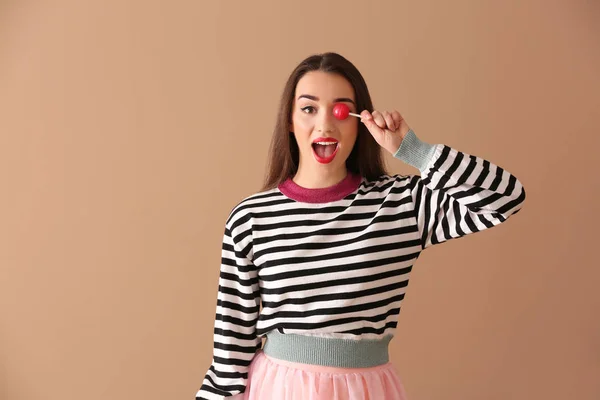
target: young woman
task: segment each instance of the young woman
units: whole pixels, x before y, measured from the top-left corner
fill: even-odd
[[[523,187],[516,177],[493,163],[442,144],[429,144],[419,139],[398,111],[374,111],[365,81],[353,64],[336,53],[309,56],[294,69],[285,87],[272,142],[269,168],[263,190],[242,200],[230,213],[225,225],[214,337],[214,357],[195,399],[298,400],[406,400],[404,388],[388,357],[388,344],[393,335],[413,264],[425,248],[498,225],[520,210],[526,197]],[[419,170],[420,176],[388,175],[384,167],[382,149]],[[362,118],[335,119],[332,110],[337,103],[344,103]]]

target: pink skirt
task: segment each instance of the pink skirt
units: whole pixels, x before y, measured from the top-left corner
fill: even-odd
[[[231,400],[407,400],[404,387],[396,371],[391,363],[369,368],[342,368],[294,363],[269,357],[259,350],[255,356],[250,366],[247,387],[245,393],[232,397]]]

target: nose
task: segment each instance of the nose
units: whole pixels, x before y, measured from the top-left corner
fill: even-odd
[[[333,114],[332,110],[327,109],[327,112],[318,113],[320,114],[316,122],[316,127],[318,132],[331,132],[335,131],[335,126],[336,120]]]

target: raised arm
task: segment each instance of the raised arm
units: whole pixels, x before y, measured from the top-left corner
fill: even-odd
[[[511,173],[487,160],[471,155],[466,154],[443,144],[432,145],[421,141],[411,129],[405,137],[394,157],[399,159],[419,169],[421,173],[421,177],[413,177],[411,183],[413,200],[423,248],[452,239],[457,238],[493,227],[505,221],[520,210],[525,200],[525,191],[520,181]]]

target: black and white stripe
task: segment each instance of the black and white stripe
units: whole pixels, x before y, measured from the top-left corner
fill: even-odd
[[[244,391],[247,380],[248,366],[261,342],[260,338],[275,329],[283,333],[314,334],[344,338],[375,338],[394,333],[412,268],[421,251],[429,246],[496,226],[519,211],[525,199],[525,192],[519,180],[503,169],[483,159],[465,154],[445,145],[437,145],[432,159],[420,176],[385,175],[374,181],[363,180],[357,191],[339,201],[320,204],[299,202],[289,198],[276,189],[250,196],[235,207],[228,218],[224,235],[214,336],[214,353],[213,362],[196,397],[200,399],[222,399]]]

